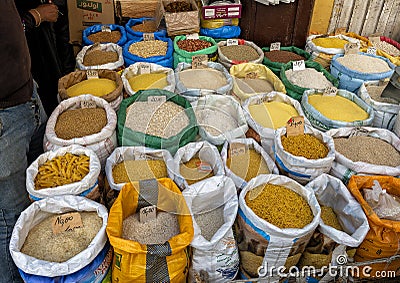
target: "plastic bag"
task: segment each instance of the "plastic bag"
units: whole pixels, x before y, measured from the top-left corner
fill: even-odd
[[[86,54],[90,49],[93,45],[83,47],[76,57],[76,64],[77,68],[81,70],[100,69],[105,69],[118,71],[123,68],[124,64],[123,52],[122,47],[116,44],[112,43],[108,43],[104,44],[100,44],[98,45],[101,51],[117,52],[118,56],[118,60],[114,62],[101,65],[91,66],[85,66],[83,63],[84,58]]]
[[[224,26],[217,28],[211,29],[205,28],[201,28],[200,30],[200,34],[206,36],[214,38],[221,39],[237,38],[240,36],[241,32],[241,28],[238,26],[230,25],[232,26]]]
[[[396,200],[393,196],[387,193],[385,189],[384,191],[377,180],[374,180],[373,183],[372,190],[368,189],[364,189],[364,197],[367,202],[378,216],[379,218],[391,220],[396,221],[400,221],[400,202]]]

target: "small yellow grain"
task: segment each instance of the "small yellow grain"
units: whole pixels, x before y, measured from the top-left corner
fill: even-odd
[[[343,229],[339,221],[338,220],[337,216],[331,207],[321,205],[321,217],[325,225],[327,225],[336,229],[337,230],[343,231]]]
[[[345,44],[349,43],[348,41],[343,39],[332,37],[317,37],[319,38],[315,38],[311,41],[316,45],[325,48],[333,48],[344,49]]]
[[[100,97],[110,93],[114,91],[115,90],[117,86],[115,81],[108,79],[104,78],[101,78],[97,79],[91,79],[82,81],[70,87],[66,90],[67,92],[68,97],[73,97],[85,94],[89,94]]]
[[[196,156],[195,156],[188,161],[180,165],[180,173],[183,178],[185,178],[186,182],[190,185],[210,177],[214,176],[214,172],[212,171],[210,172],[202,170],[199,167],[202,162],[205,162]]]
[[[269,102],[265,102],[260,104],[254,104],[249,106],[249,110],[252,117],[258,124],[265,128],[269,128],[276,129],[285,126],[288,120],[292,117],[299,115],[297,111],[293,106],[283,102],[273,101]]]
[[[156,178],[156,179],[168,177],[166,164],[165,164],[164,160],[126,160],[117,164],[113,167],[112,172],[113,178],[115,183],[124,183],[142,180]]]
[[[327,147],[324,143],[314,136],[309,134],[302,135],[292,136],[287,137],[285,136],[281,136],[281,140],[284,150],[296,156],[300,156],[304,157],[308,159],[318,159],[326,157],[329,151]]]
[[[140,90],[151,89],[162,89],[168,85],[167,78],[167,74],[165,73],[152,73],[148,74],[141,74],[133,76],[130,78],[128,80],[132,90],[136,92]]]
[[[261,174],[269,174],[270,172],[268,168],[267,164],[264,159],[260,153],[253,149],[248,149],[245,154],[230,156],[227,160],[227,165],[230,170],[237,176],[243,179],[248,182],[253,178]]]

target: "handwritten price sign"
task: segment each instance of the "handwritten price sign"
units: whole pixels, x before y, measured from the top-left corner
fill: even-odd
[[[147,103],[154,103],[161,104],[165,102],[166,102],[166,96],[149,96],[147,101],[149,102]]]
[[[82,228],[83,226],[82,220],[80,214],[77,212],[73,212],[71,213],[67,213],[60,215],[54,216],[52,220],[52,228],[53,234],[58,234],[62,232],[65,232],[72,231],[78,228]]]
[[[323,96],[336,96],[338,91],[338,89],[337,88],[333,86],[328,86],[330,87],[327,87],[324,89]]]
[[[300,60],[298,61],[293,61],[292,66],[293,64],[293,71],[298,71],[305,70],[306,66],[305,67],[305,62],[304,60]]]
[[[143,40],[146,41],[151,41],[155,40],[154,33],[143,33]]]
[[[81,108],[95,108],[97,107],[96,103],[92,100],[84,100],[83,102],[82,100],[80,104]]]
[[[139,218],[140,222],[143,223],[156,219],[156,216],[157,208],[154,204],[153,206],[148,206],[140,209]]]
[[[304,134],[304,117],[302,116],[296,116],[289,119],[286,125],[286,136],[295,136]]]
[[[96,70],[86,70],[86,73],[87,79],[97,79],[99,78],[98,71]]]
[[[242,155],[246,153],[246,145],[241,143],[233,143],[230,145],[230,149],[229,152],[231,157]]]
[[[345,54],[357,54],[359,51],[359,47],[357,43],[348,43],[344,46]]]
[[[238,39],[227,39],[227,46],[238,45],[239,43]]]
[[[275,43],[271,43],[270,47],[270,51],[276,51],[280,50],[281,43],[279,42],[273,42]]]
[[[206,54],[202,55],[198,55],[192,56],[192,69],[206,68],[207,66],[208,59],[208,55],[204,55]]]

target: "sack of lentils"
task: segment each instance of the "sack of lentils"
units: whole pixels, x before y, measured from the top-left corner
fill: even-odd
[[[105,69],[119,71],[124,67],[124,60],[122,52],[122,47],[113,43],[107,43],[105,44],[96,44],[88,46],[84,46],[80,52],[78,53],[76,58],[77,68],[81,70],[101,69]]]
[[[335,55],[332,60],[331,67],[331,73],[335,78],[339,79],[339,88],[355,92],[360,88],[363,82],[370,81],[376,81],[389,78],[393,75],[395,65],[389,61],[389,59],[379,56],[358,52],[360,53],[343,55],[344,54]]]
[[[157,28],[156,26],[156,22],[154,18],[142,17],[144,18],[132,18],[126,23],[125,28],[128,40],[131,40],[143,38],[143,34],[146,33],[151,33],[155,36],[162,37],[167,37],[167,33],[166,30]]]
[[[127,67],[137,62],[142,62],[153,63],[169,68],[173,68],[173,44],[171,39],[162,37],[155,36],[155,40],[145,40],[142,38],[128,41],[123,48],[123,56]]]
[[[173,55],[174,59],[174,68],[176,68],[179,63],[184,62],[190,64],[192,63],[192,56],[201,55],[207,55],[209,61],[217,61],[217,44],[213,38],[200,35],[198,39],[187,39],[185,35],[179,35],[174,38],[174,51]]]
[[[140,145],[157,149],[168,149],[173,155],[181,147],[190,142],[194,141],[198,133],[196,118],[193,110],[189,102],[184,98],[168,91],[156,89],[139,91],[134,95],[122,101],[118,115],[118,139],[119,145],[126,146],[136,146]]]
[[[283,93],[273,91],[267,94],[261,94],[253,96],[247,99],[242,106],[244,111],[247,122],[250,128],[254,130],[261,138],[261,143],[264,149],[272,156],[274,155],[272,148],[274,144],[275,130],[281,127],[284,127],[289,119],[295,116],[305,116],[300,103]],[[305,122],[310,124],[306,117],[305,118]]]
[[[191,243],[192,250],[191,263],[189,271],[189,282],[229,282],[235,278],[239,268],[239,257],[237,245],[233,233],[232,227],[236,218],[238,207],[238,200],[235,186],[233,182],[229,177],[223,176],[216,176],[197,183],[183,192],[184,197],[192,215],[194,230],[194,237]]]
[[[187,248],[191,242],[194,234],[192,218],[181,192],[174,182],[167,178],[147,180],[125,184],[110,210],[108,224],[106,229],[110,242],[114,249],[113,270],[112,274],[113,282],[186,282],[189,265],[189,258]],[[143,220],[143,214],[152,210],[156,215]]]
[[[280,74],[281,79],[286,88],[287,94],[293,98],[297,100],[301,101],[303,94],[306,90],[313,89],[323,90],[327,87],[332,86],[339,87],[339,80],[334,77],[327,71],[318,63],[310,61],[306,61],[305,64],[306,68],[303,70],[298,70],[294,71],[292,65],[292,61],[282,66]]]
[[[269,175],[261,175],[251,180],[241,192],[239,198],[239,210],[235,228],[239,240],[238,244],[241,260],[240,271],[243,279],[262,277],[262,273],[269,275],[271,266],[278,267],[285,266],[287,270],[291,267],[296,265],[315,230],[320,222],[320,216],[321,210],[313,191],[304,187],[295,181],[285,176],[271,174]],[[280,278],[273,278],[274,282],[278,282]]]
[[[275,132],[275,142],[274,146],[276,163],[281,170],[291,178],[302,184],[305,184],[324,173],[328,173],[330,170],[335,157],[335,152],[333,140],[330,136],[306,125],[304,129],[304,134],[293,136],[286,136],[286,128],[282,127]]]
[[[233,65],[250,62],[251,63],[257,63],[261,64],[264,57],[264,54],[260,47],[250,41],[246,41],[242,39],[238,39],[237,42],[239,43],[227,46],[227,41],[222,41],[218,43],[218,62],[228,69]]]
[[[265,65],[278,76],[280,76],[281,67],[286,64],[292,61],[297,61],[302,60],[307,61],[311,59],[311,54],[301,49],[294,46],[289,46],[287,47],[282,47],[278,50],[270,51],[270,47],[263,47],[264,55],[263,64]]]
[[[112,108],[117,111],[123,98],[123,83],[121,77],[118,72],[103,69],[101,70],[81,71],[72,72],[59,79],[58,84],[58,94],[61,101],[73,97],[85,94],[90,94],[104,99],[109,102]]]
[[[384,57],[388,59],[394,64],[398,66],[400,66],[400,43],[384,36],[381,36],[377,38],[379,40],[372,40],[372,38],[369,38],[373,41],[371,41],[372,45],[373,46],[377,49],[376,54],[377,55]],[[361,50],[364,52],[367,50]]]
[[[112,24],[108,24],[104,25],[98,24],[100,25],[96,25],[90,26],[83,30],[82,35],[82,41],[83,45],[91,45],[95,43],[114,43],[120,46],[122,46],[126,43],[127,39],[126,32],[123,26]]]
[[[179,149],[176,153],[174,157],[173,165],[171,169],[174,177],[173,176],[174,181],[182,191],[196,183],[214,176],[221,176],[225,174],[224,168],[221,157],[217,148],[206,141],[201,141],[199,142],[192,142]]]
[[[387,84],[381,85],[379,81],[370,81],[362,84],[358,91],[358,96],[367,104],[371,106],[374,110],[374,118],[372,124],[372,126],[380,128],[385,128],[391,130],[393,130],[396,119],[400,110],[400,106],[398,101],[392,98],[386,97],[380,97],[385,88]]]
[[[221,64],[213,62],[207,62],[207,68],[192,69],[190,64],[182,62],[178,64],[177,68],[175,70],[176,92],[187,99],[191,102],[197,100],[198,98],[207,94],[215,94],[224,95],[229,94],[232,88],[233,84],[232,78],[229,73]]]
[[[337,54],[345,54],[344,47],[347,43],[356,43],[360,44],[358,39],[347,36],[341,34],[336,36],[320,35],[312,35],[308,37],[306,42],[305,51],[310,52],[312,60],[321,64],[325,69],[329,70],[329,69],[333,56]]]
[[[13,231],[10,243],[10,249],[11,255],[25,282],[43,282],[47,283],[64,282],[103,282],[109,273],[112,256],[112,250],[107,243],[106,227],[108,216],[107,209],[101,204],[79,196],[66,195],[46,198],[31,204],[27,209],[22,212],[17,221]],[[71,215],[73,219],[80,218],[84,227],[78,227],[80,223],[75,224],[76,229],[66,230],[69,225],[65,224],[57,225],[57,219],[68,221],[72,219],[70,215],[61,216],[66,213],[79,213]],[[53,228],[57,229],[53,233]]]
[[[306,116],[314,128],[323,131],[327,131],[334,128],[362,126],[371,126],[374,118],[374,111],[371,106],[367,105],[363,100],[353,93],[345,90],[338,90],[337,94],[333,96],[324,95],[323,92],[312,89],[304,92],[301,103],[303,109]]]
[[[52,113],[47,122],[44,139],[44,150],[47,151],[74,144],[78,144],[93,150],[98,156],[103,169],[107,158],[113,151],[117,144],[116,130],[117,120],[117,115],[108,102],[104,99],[87,94],[67,99],[61,102]]]
[[[233,79],[233,84],[232,95],[238,98],[242,102],[243,102],[250,97],[262,93],[268,93],[274,91],[286,93],[285,87],[279,78],[269,69],[265,66],[261,64],[249,63],[241,63],[243,64],[233,65],[230,69],[230,73]]]
[[[98,185],[98,179],[101,169],[101,165],[97,156],[92,150],[76,145],[63,147],[53,151],[48,151],[40,155],[26,170],[26,188],[32,201],[36,201],[48,197],[63,195],[80,195],[97,201],[100,197]]]
[[[134,95],[137,91],[141,90],[152,89],[163,89],[174,93],[175,87],[175,78],[173,69],[164,67],[159,64],[138,62],[131,65],[124,70],[122,74],[122,81],[124,85],[125,90],[129,96]]]
[[[333,129],[325,133],[333,137],[335,148],[335,161],[332,166],[330,174],[340,179],[346,184],[352,175],[358,174],[365,175],[379,175],[400,176],[400,139],[392,132],[386,129],[373,128],[369,127],[355,128],[345,128]]]
[[[173,178],[173,175],[171,170],[173,163],[173,157],[167,150],[146,148],[142,146],[127,146],[125,147],[117,147],[107,160],[105,170],[106,175],[109,185],[113,190],[120,191],[126,183],[144,180],[148,179]]]
[[[247,138],[245,139],[237,139],[230,141],[226,141],[221,151],[221,155],[225,170],[227,176],[233,180],[237,189],[240,190],[245,187],[250,180],[261,174],[278,174],[278,169],[273,160],[261,146],[252,138]]]
[[[247,122],[243,110],[238,102],[233,97],[228,95],[224,96],[218,95],[207,95],[199,98],[197,101],[192,103],[193,108],[195,112],[196,117],[199,128],[200,136],[205,140],[215,145],[222,145],[226,140],[230,140],[238,138],[244,138],[248,128]]]

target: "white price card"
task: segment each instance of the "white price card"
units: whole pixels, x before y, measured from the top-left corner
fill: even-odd
[[[237,39],[227,39],[227,41],[226,45],[228,46],[237,45],[239,44],[239,40]]]
[[[357,54],[359,51],[359,47],[357,43],[348,43],[344,46],[345,54]]]
[[[139,70],[140,74],[150,74],[151,72],[151,66],[148,64],[142,63],[141,65],[140,63]]]
[[[376,55],[376,53],[377,49],[374,47],[368,47],[367,50],[366,54],[367,52],[367,54]]]
[[[99,78],[98,71],[96,70],[86,70],[86,73],[87,79],[97,79]]]
[[[198,40],[199,38],[199,34],[197,33],[192,33],[194,34],[190,34],[186,35],[186,39],[191,40]]]
[[[143,33],[143,40],[146,41],[151,41],[155,40],[155,38],[154,33]]]
[[[271,43],[270,47],[270,51],[276,51],[280,50],[281,43],[279,42],[273,42],[275,43]]]
[[[143,223],[156,219],[157,208],[154,204],[153,206],[148,206],[140,209],[139,216],[139,220],[142,224]]]
[[[149,96],[147,100],[148,103],[154,103],[161,104],[165,102],[166,102],[166,96]]]
[[[293,67],[293,71],[298,71],[305,70],[306,66],[305,67],[305,62],[304,60],[300,60],[298,61],[293,61],[292,64]]]
[[[192,56],[192,69],[196,69],[205,68],[207,67],[208,57],[208,55],[204,54],[202,55],[198,55]]]
[[[109,26],[105,25],[104,25],[102,26],[101,27],[101,31],[104,32],[110,32],[111,34],[111,28]]]
[[[81,219],[81,215],[77,212],[73,212],[71,213],[67,213],[55,216],[52,219],[52,228],[53,234],[58,234],[62,232],[65,232],[72,231],[78,228],[82,228],[83,224]]]
[[[327,87],[324,89],[323,96],[336,96],[338,91],[338,89],[337,88],[333,86],[328,86],[330,87]]]
[[[90,100],[84,100],[80,102],[81,109],[82,108],[96,108],[97,106],[95,102],[96,101]]]
[[[231,158],[232,157],[242,155],[246,153],[246,145],[241,143],[232,143],[229,148],[229,153]]]

